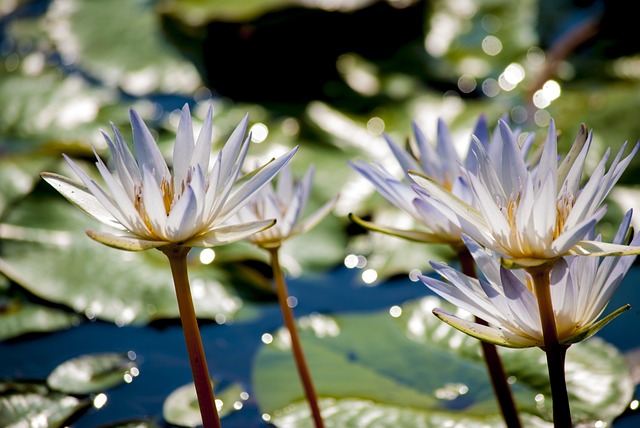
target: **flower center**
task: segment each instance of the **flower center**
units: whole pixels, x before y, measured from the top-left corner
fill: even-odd
[[[556,219],[554,227],[553,238],[555,239],[563,232],[565,223],[575,203],[575,199],[574,195],[570,194],[565,194],[557,199],[556,204]]]

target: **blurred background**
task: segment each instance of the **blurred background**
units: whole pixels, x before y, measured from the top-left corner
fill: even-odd
[[[115,2],[95,0],[0,0],[0,366],[3,379],[46,376],[59,362],[80,352],[88,331],[81,328],[88,322],[106,329],[116,326],[113,343],[118,343],[118,328],[137,326],[175,332],[178,359],[181,351],[176,309],[166,266],[160,256],[150,253],[132,255],[98,246],[83,235],[86,228],[98,226],[40,181],[39,172],[46,170],[73,176],[62,160],[62,152],[91,166],[94,149],[103,155],[107,148],[99,132],[115,124],[131,142],[128,113],[133,106],[157,135],[161,148],[170,154],[181,107],[188,102],[199,127],[209,106],[214,108],[214,137],[219,147],[248,111],[253,142],[247,163],[262,162],[296,145],[301,146],[291,165],[299,175],[312,163],[317,172],[309,210],[339,193],[341,198],[332,215],[311,232],[295,239],[283,247],[283,263],[292,281],[301,280],[300,293],[308,293],[307,307],[299,293],[300,313],[374,309],[428,293],[415,282],[417,273],[428,273],[428,260],[451,258],[448,248],[421,245],[366,232],[348,221],[347,213],[398,227],[411,227],[411,219],[389,204],[347,166],[347,161],[376,161],[401,176],[381,134],[387,133],[399,144],[410,138],[412,120],[433,140],[439,117],[449,125],[461,155],[465,153],[475,121],[484,113],[492,128],[501,116],[526,133],[535,131],[541,144],[551,117],[556,121],[563,150],[571,144],[582,122],[595,133],[590,160],[595,163],[609,146],[616,152],[626,141],[633,145],[640,137],[640,57],[635,18],[624,2],[599,0],[217,0],[132,0]],[[279,323],[276,313],[265,326],[255,322],[274,301],[266,255],[244,242],[192,253],[198,312],[214,326],[247,320],[247,354],[256,350],[251,341]],[[609,236],[626,209],[640,207],[638,180],[640,158],[634,160],[610,197],[608,214],[600,232]],[[341,299],[331,298],[319,277],[338,288]],[[63,350],[54,358],[34,351],[45,346]],[[141,405],[140,414],[159,413],[157,396],[150,410]],[[235,375],[248,380],[249,356],[244,366]],[[139,330],[132,331],[131,348],[140,343]],[[78,423],[77,427],[106,423],[107,419]],[[86,340],[87,352],[102,348]],[[249,427],[252,414],[237,425]],[[353,298],[365,288],[369,298]],[[26,352],[40,355],[25,363]],[[71,335],[63,337],[50,333],[62,331]]]

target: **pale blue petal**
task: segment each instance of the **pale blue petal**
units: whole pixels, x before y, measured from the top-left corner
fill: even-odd
[[[413,157],[406,151],[400,148],[387,134],[383,134],[383,136],[393,154],[397,160],[400,165],[403,172],[406,176],[408,170],[415,170],[419,169],[419,165],[418,165]]]

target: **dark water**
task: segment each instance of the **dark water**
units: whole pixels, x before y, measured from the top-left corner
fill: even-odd
[[[107,391],[108,401],[104,408],[90,410],[73,423],[73,428],[90,428],[131,418],[150,418],[162,425],[162,404],[166,397],[177,388],[192,381],[181,328],[178,324],[161,327],[118,327],[112,324],[100,322],[86,322],[75,328],[41,336],[0,343],[0,379],[12,378],[19,379],[45,378],[56,366],[66,360],[86,353],[135,351],[138,356],[140,375],[130,384],[124,384]],[[298,297],[299,303],[295,309],[296,317],[314,312],[333,313],[377,310],[430,294],[422,284],[403,279],[384,282],[374,287],[363,285],[359,278],[359,271],[340,268],[321,276],[310,276],[289,280],[290,294]],[[255,321],[222,325],[205,324],[201,330],[211,374],[223,382],[240,382],[251,395],[250,379],[252,359],[261,343],[261,334],[275,330],[283,324],[276,302],[264,303],[259,317]],[[637,333],[637,327],[640,323],[640,268],[636,267],[629,274],[611,302],[610,310],[629,302],[634,307],[598,334],[624,351],[640,346],[640,337]],[[246,428],[271,426],[261,420],[260,413],[251,396],[242,409],[224,418],[223,423],[224,428]],[[626,416],[615,422],[614,427],[619,428],[640,426],[640,416]]]

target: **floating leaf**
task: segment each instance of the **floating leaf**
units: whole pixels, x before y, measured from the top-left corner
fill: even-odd
[[[39,173],[50,160],[48,159],[31,155],[18,155],[8,156],[0,156],[0,219],[7,205],[8,205],[27,195],[35,186],[36,182],[40,180]]]
[[[3,75],[0,79],[0,144],[17,152],[64,146],[66,150],[77,149],[90,154],[90,142],[99,146],[104,145],[98,129],[111,121],[118,123],[126,118],[127,108],[123,105],[117,105],[118,95],[113,90],[92,86],[76,74],[65,76],[57,70],[46,67],[37,73],[25,74],[17,71]]]
[[[159,8],[163,13],[170,14],[183,20],[190,25],[201,25],[210,20],[240,22],[254,19],[265,13],[290,7],[303,6],[312,8],[316,6],[323,9],[322,2],[308,2],[301,0],[252,0],[240,2],[230,1],[224,1],[204,2],[196,0],[161,0]],[[374,0],[354,0],[335,4],[328,2],[324,7],[335,9],[339,8],[346,11],[351,11],[371,4]]]
[[[335,316],[313,315],[299,320],[303,344],[318,394],[323,399],[326,422],[340,426],[362,419],[381,426],[412,427],[418,426],[435,427],[459,424],[463,426],[502,426],[503,422],[496,404],[480,352],[479,342],[440,322],[430,311],[436,305],[462,314],[433,296],[383,312]],[[569,348],[566,367],[568,387],[575,421],[609,423],[623,411],[633,392],[628,366],[616,349],[596,338]],[[281,329],[271,344],[262,348],[256,357],[254,369],[254,383],[257,400],[262,411],[271,415],[271,422],[278,426],[312,426],[292,358],[287,334]],[[511,386],[526,426],[550,426],[551,399],[544,353],[536,348],[512,350],[499,348],[507,374],[515,380]]]
[[[4,340],[22,335],[27,333],[46,332],[50,332],[67,328],[76,325],[80,322],[80,318],[75,314],[71,314],[64,311],[28,302],[15,299],[11,299],[4,304],[0,303],[0,340]]]
[[[185,427],[194,427],[202,425],[202,420],[200,412],[194,383],[189,383],[173,391],[165,400],[163,406],[163,415],[166,421],[174,425]],[[234,383],[219,391],[215,391],[216,403],[219,417],[222,418],[232,412],[238,410],[242,407],[243,396],[249,397],[240,384]]]
[[[62,392],[74,394],[88,394],[103,391],[124,382],[127,374],[133,376],[130,372],[137,366],[126,354],[116,353],[102,353],[81,356],[65,361],[54,369],[47,378],[47,383],[50,388]]]
[[[3,393],[0,397],[0,426],[8,428],[16,428],[41,426],[51,428],[63,427],[65,421],[75,414],[86,409],[90,404],[90,400],[81,400],[75,397],[57,392],[49,392],[45,385],[14,384],[0,383],[0,389]]]
[[[160,20],[146,0],[140,0],[124,2],[115,7],[110,2],[67,0],[54,0],[50,6],[47,15],[46,23],[50,36],[55,42],[64,59],[96,77],[108,86],[121,88],[128,92],[139,96],[155,92],[178,93],[190,93],[202,85],[197,69],[183,57],[163,36]],[[98,24],[100,31],[95,31]]]
[[[115,250],[95,242],[85,235],[85,230],[99,225],[63,198],[34,195],[24,201],[12,211],[2,229],[3,241],[0,256],[0,272],[38,296],[53,302],[64,304],[91,318],[98,318],[122,325],[132,323],[142,324],[154,319],[177,318],[179,314],[168,261],[158,250],[135,253]],[[203,265],[194,259],[189,271],[194,302],[199,317],[213,319],[218,315],[232,321],[242,309],[242,316],[250,317],[255,314],[230,288],[228,275],[211,265]]]

